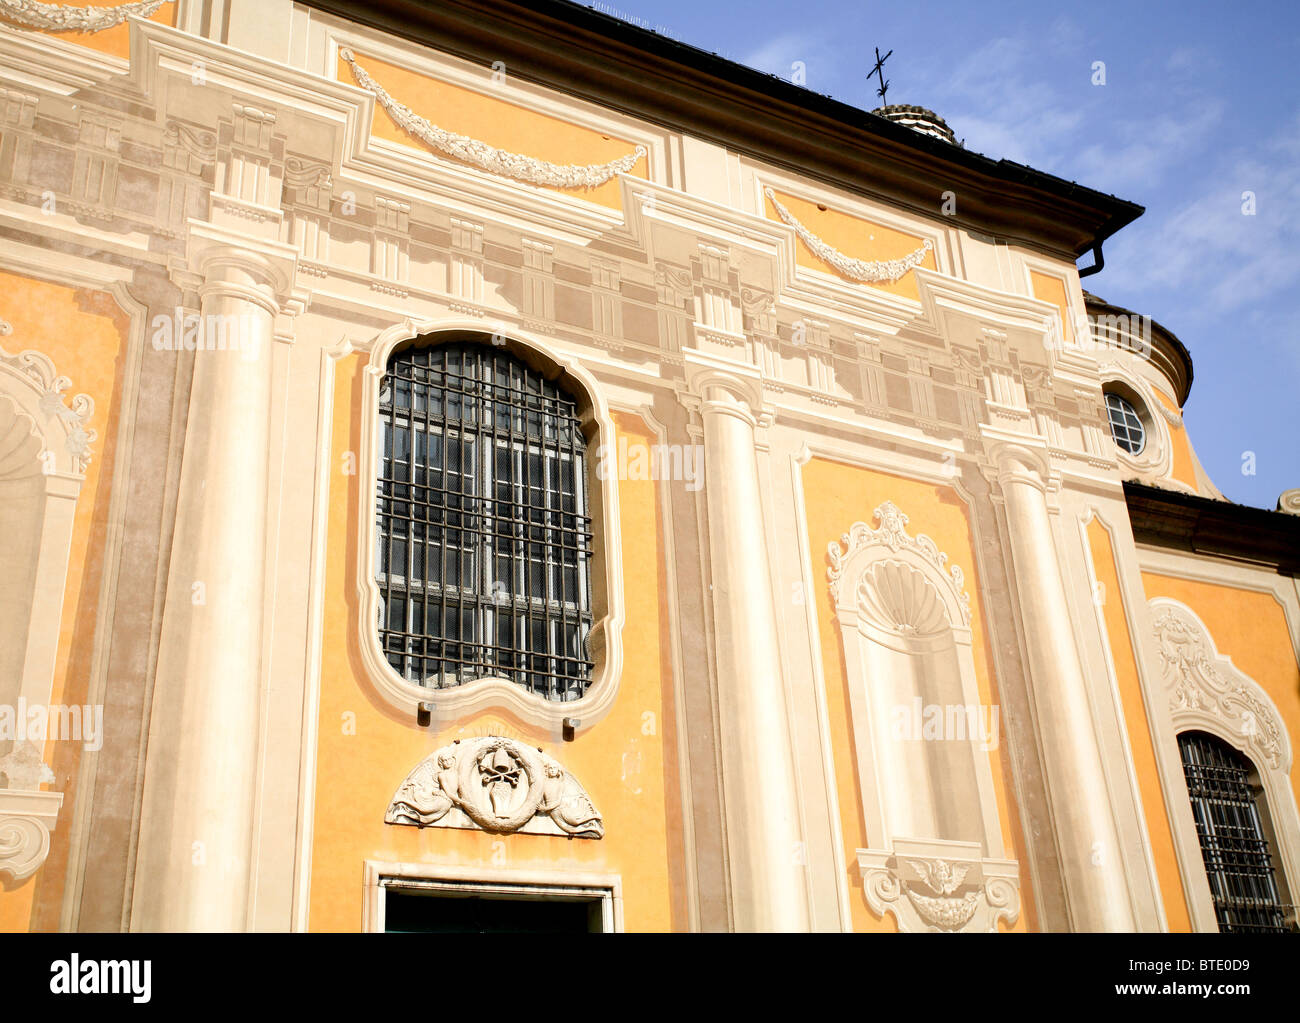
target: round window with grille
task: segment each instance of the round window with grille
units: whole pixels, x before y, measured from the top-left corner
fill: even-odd
[[[1146,445],[1146,428],[1136,408],[1128,399],[1114,392],[1106,392],[1105,400],[1109,423],[1112,436],[1118,446],[1131,455],[1140,454]]]

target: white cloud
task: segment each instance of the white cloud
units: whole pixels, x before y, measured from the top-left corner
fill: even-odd
[[[739,57],[739,62],[754,69],[774,74],[789,81],[792,77],[794,62],[803,62],[807,88],[824,91],[835,77],[840,56],[834,39],[822,35],[803,32],[787,32],[771,38]]]
[[[1194,174],[1192,193],[1167,213],[1149,214],[1118,237],[1115,244],[1124,266],[1126,289],[1168,290],[1180,296],[1180,315],[1187,317],[1232,317],[1244,326],[1263,302],[1275,298],[1290,298],[1300,293],[1300,227],[1296,212],[1300,207],[1300,114],[1255,153],[1235,151],[1184,169]],[[1255,193],[1255,215],[1244,215],[1242,194],[1248,191]],[[1293,312],[1288,318],[1293,326],[1298,322]]]

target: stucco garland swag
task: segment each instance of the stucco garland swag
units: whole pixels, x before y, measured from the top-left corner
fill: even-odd
[[[782,221],[794,229],[797,235],[816,256],[833,267],[843,276],[865,283],[892,283],[903,277],[908,271],[921,264],[932,245],[930,240],[925,240],[920,248],[901,258],[887,261],[864,261],[851,258],[830,245],[803,225],[776,197],[774,190],[769,187],[764,190],[766,196],[772,203]]]
[[[120,24],[130,17],[148,18],[165,3],[172,0],[143,0],[111,7],[80,7],[41,3],[36,0],[0,0],[0,16],[29,28],[59,31],[97,32]]]
[[[358,84],[373,94],[384,109],[403,130],[437,151],[494,174],[537,185],[566,189],[594,188],[631,169],[648,151],[644,145],[638,145],[634,152],[604,164],[580,165],[561,165],[498,149],[478,140],[442,129],[397,101],[360,66],[349,49],[342,48],[339,56],[348,63]]]

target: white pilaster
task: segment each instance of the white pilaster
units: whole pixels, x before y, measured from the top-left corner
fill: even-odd
[[[1008,530],[1049,791],[1073,929],[1088,931],[1132,931],[1135,925],[1098,739],[1090,708],[1085,677],[1071,624],[1071,610],[1051,526],[1046,493],[1050,474],[1046,456],[1034,443],[996,442],[990,448],[1005,503]]]
[[[808,905],[798,817],[794,762],[770,573],[754,432],[762,412],[758,389],[743,367],[723,367],[699,353],[687,352],[687,371],[692,392],[698,399],[703,431],[713,605],[715,618],[728,842],[737,929],[748,931],[800,931],[808,929]]]
[[[276,317],[293,278],[294,253],[276,243],[240,238],[222,228],[192,224],[190,266],[200,277],[200,334],[197,343],[148,746],[131,927],[136,930],[235,931],[247,928],[263,676],[263,642],[273,343]]]

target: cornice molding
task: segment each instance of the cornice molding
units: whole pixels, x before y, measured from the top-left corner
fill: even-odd
[[[672,40],[572,4],[502,0],[450,0],[436,4],[413,4],[396,1],[309,0],[308,6],[486,65],[498,60],[525,71],[530,80],[647,121],[715,141],[736,152],[934,217],[941,193],[951,189],[963,197],[955,223],[1071,261],[1142,213],[1141,207],[1005,160],[995,161]]]

